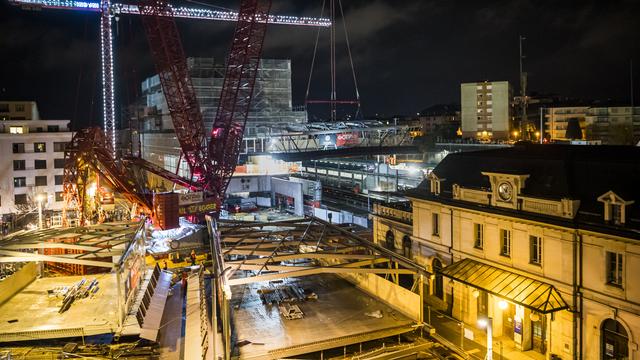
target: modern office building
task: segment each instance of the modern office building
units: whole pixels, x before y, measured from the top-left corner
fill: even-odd
[[[421,185],[408,193],[413,206],[401,209],[378,205],[373,216],[375,241],[422,264],[433,273],[429,285],[427,301],[431,309],[441,309],[434,326],[445,336],[447,328],[437,328],[450,315],[465,331],[450,341],[455,343],[462,335],[469,340],[484,335],[478,320],[492,318],[494,340],[512,359],[514,352],[528,352],[532,359],[544,354],[546,359],[639,359],[638,340],[640,336],[640,291],[634,278],[640,271],[640,164],[640,148],[628,146],[517,145],[513,148],[449,154]]]
[[[268,137],[273,128],[285,128],[290,125],[306,122],[306,111],[293,111],[292,104],[291,75],[291,60],[261,59],[259,66],[252,104],[245,131],[245,138]],[[132,136],[131,143],[134,153],[139,149],[145,159],[156,163],[174,172],[178,164],[180,151],[158,75],[154,75],[142,82],[142,100],[131,118],[135,118],[130,125],[130,131],[139,133],[140,144],[137,143],[137,136]],[[217,110],[220,92],[223,85],[225,68],[223,64],[216,63],[213,58],[188,58],[188,64],[193,84],[203,116],[206,134],[210,132]],[[184,159],[180,165],[180,171],[183,176],[188,176],[186,163]],[[256,144],[262,144],[259,140]]]
[[[511,101],[512,97],[512,90],[508,81],[495,81],[492,82],[465,83],[461,84],[461,119],[462,137],[489,140],[507,140],[510,138],[513,125]]]
[[[0,105],[0,136],[0,150],[3,155],[0,158],[0,213],[4,222],[8,222],[13,217],[30,213],[36,213],[39,202],[45,212],[61,210],[63,206],[62,191],[65,146],[71,139],[73,134],[69,127],[69,120],[41,120],[36,103],[23,101],[9,102],[2,101]]]

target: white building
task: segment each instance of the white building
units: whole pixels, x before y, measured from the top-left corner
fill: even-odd
[[[65,146],[71,139],[73,134],[69,127],[69,120],[44,120],[40,119],[36,103],[24,101],[7,102],[3,101],[0,105],[0,151],[4,155],[0,157],[0,211],[3,221],[9,221],[10,215],[28,212],[37,212],[37,198],[42,199],[42,205],[45,212],[49,210],[58,211],[63,208],[62,191]]]
[[[640,289],[635,278],[640,272],[640,161],[640,148],[616,146],[520,145],[511,148],[449,154],[419,187],[407,193],[412,203],[411,211],[378,206],[374,215],[374,238],[377,243],[411,258],[433,272],[426,300],[431,309],[437,308],[459,321],[466,334],[483,335],[478,320],[492,318],[494,339],[510,358],[613,359],[640,359]],[[437,328],[445,319],[439,315],[433,325]]]
[[[465,83],[461,84],[461,120],[462,136],[465,138],[472,138],[492,140],[505,140],[509,139],[511,128],[511,106],[512,90],[508,81],[498,81],[494,82]]]

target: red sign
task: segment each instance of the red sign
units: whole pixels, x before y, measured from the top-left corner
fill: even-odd
[[[336,146],[353,145],[359,144],[360,142],[360,138],[359,133],[355,132],[349,132],[345,133],[338,133],[336,139]]]

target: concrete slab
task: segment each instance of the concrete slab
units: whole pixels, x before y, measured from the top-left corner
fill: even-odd
[[[37,279],[9,300],[0,306],[0,342],[40,339],[74,336],[84,336],[115,332],[118,326],[117,321],[117,291],[115,274],[108,273],[91,276],[76,276],[54,277]],[[61,314],[58,313],[63,299],[48,296],[47,290],[60,286],[71,286],[84,278],[89,282],[95,277],[99,282],[99,291],[91,297],[75,301],[67,311]]]
[[[232,287],[233,297],[232,302],[235,333],[234,338],[235,344],[245,340],[251,342],[236,349],[242,359],[275,358],[295,355],[384,337],[410,331],[413,321],[385,304],[371,297],[348,282],[332,274],[324,274],[299,278],[285,279],[283,283],[256,283]],[[262,303],[257,292],[259,288],[269,286],[276,287],[289,283],[296,284],[304,289],[310,289],[318,295],[318,300],[298,303],[304,314],[304,319],[286,320],[280,314],[277,306],[267,306]],[[365,315],[380,310],[383,318],[378,318]]]

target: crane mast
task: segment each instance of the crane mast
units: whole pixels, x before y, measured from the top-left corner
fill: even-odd
[[[225,76],[215,120],[212,129],[208,152],[214,166],[207,187],[215,192],[220,205],[237,163],[242,139],[253,96],[253,92],[266,31],[271,4],[271,0],[242,0],[231,48],[228,56]]]
[[[245,126],[250,109],[271,5],[271,0],[242,0],[233,39],[226,66],[225,76],[216,115],[208,143],[205,135],[203,119],[192,83],[185,55],[174,18],[169,15],[173,10],[166,0],[142,0],[138,6],[177,138],[192,175],[189,179],[185,179],[141,158],[129,158],[115,159],[110,155],[113,148],[112,140],[96,128],[83,130],[77,134],[65,153],[65,196],[68,205],[76,203],[82,224],[84,220],[85,193],[89,169],[109,183],[113,189],[122,193],[128,200],[154,216],[159,209],[151,202],[150,192],[142,187],[143,181],[136,181],[134,168],[144,169],[191,190],[203,190],[207,199],[215,203],[219,210],[228,185],[237,163]]]
[[[250,108],[272,0],[241,0],[234,36],[227,61],[224,81],[208,147],[204,135],[204,125],[196,94],[191,82],[185,55],[174,18],[165,15],[173,10],[165,0],[145,0],[138,5],[161,84],[173,122],[176,134],[184,156],[199,187],[220,206],[231,177],[236,167],[245,126]]]
[[[210,161],[203,150],[205,143],[204,125],[195,91],[192,84],[183,48],[175,21],[173,16],[163,16],[164,14],[171,13],[172,9],[165,0],[147,0],[138,4],[148,41],[163,91],[173,123],[176,135],[193,178],[202,179],[209,170]]]

